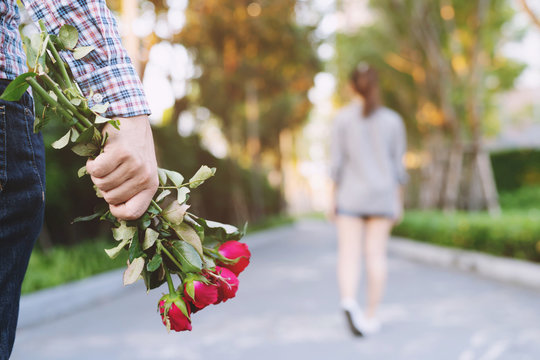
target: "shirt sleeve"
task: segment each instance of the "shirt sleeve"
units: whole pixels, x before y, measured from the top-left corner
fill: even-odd
[[[408,182],[409,178],[404,165],[404,158],[406,151],[407,146],[406,133],[404,125],[402,119],[398,116],[398,122],[397,133],[394,151],[394,163],[395,171],[398,183],[402,185],[406,184]]]
[[[343,146],[344,142],[344,138],[342,133],[340,117],[336,117],[333,123],[330,141],[330,178],[337,184],[339,183],[343,167],[344,160],[345,156],[345,152]]]
[[[96,49],[80,60],[75,60],[71,51],[62,51],[61,55],[69,66],[79,86],[89,101],[90,106],[99,103],[110,103],[105,116],[110,117],[129,117],[151,113],[145,96],[142,84],[125,49],[121,43],[116,21],[106,4],[104,0],[23,0],[24,4],[34,21],[43,20],[47,29],[50,33],[57,34],[62,25],[67,24],[74,26],[79,31],[79,40],[76,46],[92,46]]]

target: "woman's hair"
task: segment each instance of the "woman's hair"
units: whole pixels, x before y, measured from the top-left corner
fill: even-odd
[[[373,113],[380,105],[380,99],[378,77],[376,70],[367,64],[362,62],[355,67],[350,76],[350,80],[354,90],[364,99],[363,113],[364,117],[367,117]]]

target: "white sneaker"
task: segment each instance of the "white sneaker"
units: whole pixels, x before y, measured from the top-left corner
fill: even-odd
[[[379,319],[374,317],[372,318],[368,318],[364,317],[362,322],[360,325],[361,332],[365,335],[373,334],[379,332],[381,328],[381,323]]]

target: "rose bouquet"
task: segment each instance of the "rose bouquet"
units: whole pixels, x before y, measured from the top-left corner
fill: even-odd
[[[250,262],[250,253],[247,245],[239,242],[244,233],[233,226],[203,219],[189,212],[189,193],[215,174],[215,169],[203,165],[187,182],[179,172],[158,168],[159,186],[149,207],[139,219],[132,221],[119,220],[111,214],[105,201],[93,215],[75,219],[75,221],[88,221],[98,218],[113,223],[112,234],[118,245],[105,250],[109,257],[116,258],[123,250],[127,251],[127,267],[122,278],[125,285],[132,284],[142,276],[148,291],[168,283],[168,292],[159,300],[158,310],[167,329],[176,331],[191,330],[191,315],[209,305],[226,301],[235,296],[239,283],[237,277]],[[38,131],[50,121],[62,121],[67,129],[67,133],[51,145],[58,149],[71,145],[71,150],[82,157],[92,158],[100,154],[107,140],[107,133],[103,134],[102,129],[108,123],[118,129],[121,125],[118,120],[103,117],[108,104],[98,104],[91,107],[75,81],[68,67],[60,56],[61,51],[72,51],[75,58],[79,60],[95,49],[90,46],[77,46],[78,32],[73,26],[65,25],[61,27],[57,36],[46,33],[44,26],[40,24],[41,32],[23,39],[30,71],[19,76],[6,88],[0,99],[11,101],[17,101],[30,86],[33,90],[36,106],[36,118],[33,131]],[[78,173],[79,177],[86,175],[86,170],[83,166]],[[179,277],[179,285],[175,287],[172,276]],[[96,187],[96,195],[100,196]]]

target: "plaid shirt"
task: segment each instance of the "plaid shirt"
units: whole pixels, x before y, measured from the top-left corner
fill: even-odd
[[[104,0],[72,0],[68,1],[52,0],[22,0],[34,22],[42,18],[49,32],[57,34],[61,25],[68,24],[75,26],[79,32],[78,46],[94,46],[95,50],[82,59],[76,61],[70,51],[63,51],[61,55],[70,67],[78,84],[89,101],[90,106],[96,103],[109,103],[110,105],[105,115],[109,117],[130,117],[150,113],[141,82],[126,51],[122,46],[116,23]],[[0,52],[0,78],[13,79],[27,70],[26,60],[18,30],[20,18],[16,0],[2,0],[0,4],[0,40],[4,50]]]

